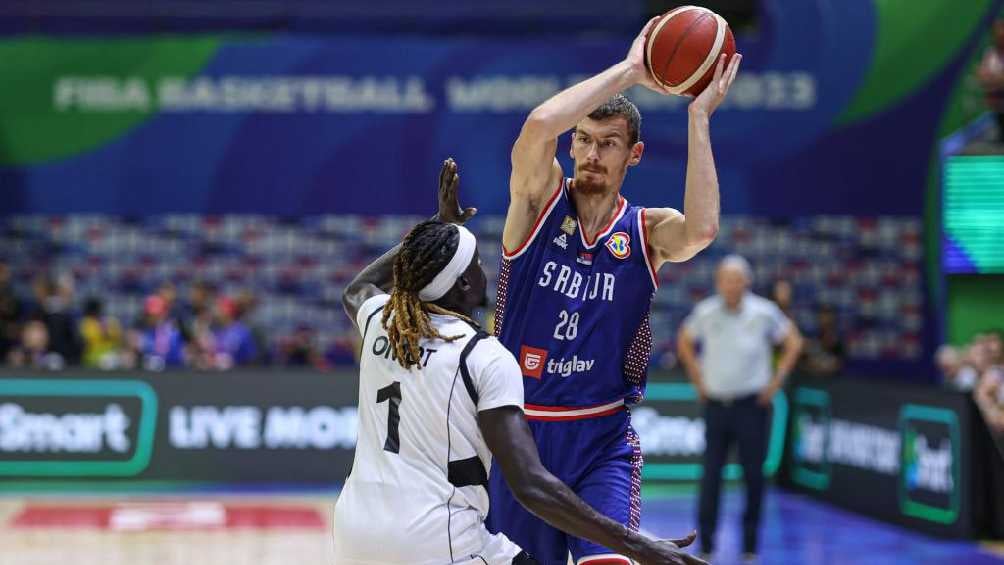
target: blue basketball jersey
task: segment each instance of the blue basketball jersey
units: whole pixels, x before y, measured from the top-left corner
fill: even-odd
[[[518,358],[524,377],[525,399],[528,407],[573,407],[594,406],[622,399],[629,404],[640,401],[644,391],[652,342],[648,311],[658,282],[647,250],[643,208],[629,205],[622,196],[612,222],[592,240],[581,230],[571,196],[569,179],[565,179],[550,198],[524,244],[512,251],[503,249],[495,321],[495,335]]]

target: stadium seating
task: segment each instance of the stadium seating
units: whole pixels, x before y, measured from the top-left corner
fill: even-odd
[[[136,219],[90,215],[66,216],[14,216],[0,220],[0,259],[10,264],[19,293],[29,297],[31,281],[41,272],[73,273],[78,302],[91,295],[104,299],[107,313],[128,323],[139,317],[144,297],[165,281],[174,281],[183,298],[193,281],[210,281],[227,295],[250,289],[260,304],[250,321],[265,331],[273,345],[305,324],[315,329],[320,348],[342,350],[344,359],[351,359],[352,327],[340,309],[340,291],[364,265],[397,242],[420,217],[314,216],[293,221],[276,217],[242,215],[215,217],[173,215]],[[762,218],[731,216],[722,218],[720,235],[712,247],[687,263],[666,265],[660,273],[661,287],[654,299],[652,320],[655,345],[652,358],[657,366],[671,363],[676,329],[697,300],[712,294],[715,262],[728,252],[742,253],[754,264],[756,289],[764,291],[775,278],[789,279],[794,289],[794,316],[805,333],[814,332],[816,306],[823,303],[836,307],[845,334],[848,356],[853,360],[917,361],[922,353],[921,221],[897,217],[866,218],[820,216],[782,222]],[[497,216],[477,217],[473,227],[480,235],[481,254],[491,282],[497,277],[503,219]]]

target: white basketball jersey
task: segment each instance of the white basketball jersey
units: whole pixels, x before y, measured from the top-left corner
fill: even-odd
[[[418,365],[406,371],[397,361],[380,319],[389,296],[380,294],[364,302],[356,317],[363,338],[360,364],[359,429],[353,468],[337,501],[334,524],[336,564],[406,563],[420,565],[445,565],[455,563],[509,563],[521,550],[503,535],[491,535],[483,524],[489,505],[486,482],[492,458],[478,427],[476,412],[509,405],[523,407],[522,374],[514,357],[496,340],[454,316],[431,315],[432,324],[443,336],[463,336],[452,342],[440,340],[422,341]]]

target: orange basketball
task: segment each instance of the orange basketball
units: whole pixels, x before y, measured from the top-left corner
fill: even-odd
[[[718,58],[724,53],[731,59],[736,50],[734,37],[725,19],[708,9],[695,6],[682,6],[660,16],[648,33],[645,45],[645,59],[647,67],[655,80],[675,94],[697,95],[705,89],[713,77]]]

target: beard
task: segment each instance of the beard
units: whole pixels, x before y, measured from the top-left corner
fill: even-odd
[[[577,169],[574,187],[576,192],[590,195],[599,194],[603,194],[609,191],[609,185],[606,180],[610,177],[605,169],[600,172],[581,169]]]

